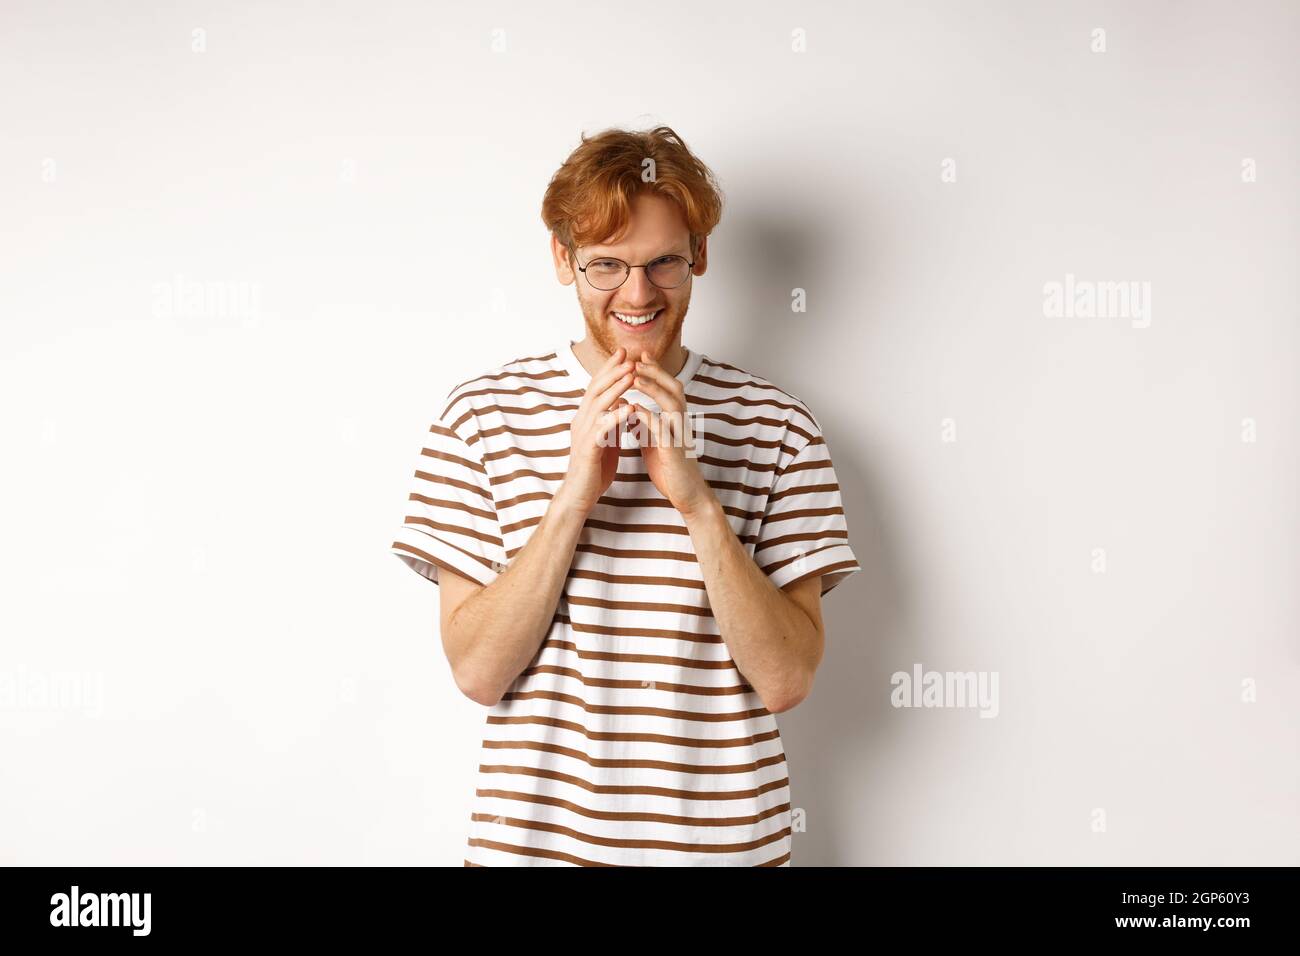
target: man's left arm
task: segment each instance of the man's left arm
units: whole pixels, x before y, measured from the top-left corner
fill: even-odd
[[[748,553],[730,525],[717,498],[712,496],[698,511],[683,515],[696,552],[712,611],[737,669],[773,714],[793,708],[809,694],[824,650],[824,632],[821,614],[821,575],[813,575],[779,589]]]
[[[768,504],[780,500],[780,507],[766,516],[754,551],[764,550],[766,566],[761,568],[733,530],[719,500],[692,456],[685,454],[687,404],[683,384],[668,373],[644,350],[633,383],[652,397],[666,415],[655,414],[633,402],[643,458],[654,486],[682,515],[693,544],[715,620],[739,672],[773,714],[794,707],[808,695],[823,654],[824,632],[820,608],[823,583],[833,586],[860,568],[849,546],[837,481],[820,429],[809,412],[806,423],[815,433],[775,477]]]

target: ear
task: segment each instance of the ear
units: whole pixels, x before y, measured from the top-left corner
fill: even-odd
[[[708,237],[705,237],[700,240],[695,257],[695,264],[691,274],[698,276],[705,273],[707,266],[707,245]]]
[[[558,281],[563,285],[572,284],[576,279],[576,272],[571,261],[569,250],[558,238],[555,234],[551,232],[550,243],[555,268]]]

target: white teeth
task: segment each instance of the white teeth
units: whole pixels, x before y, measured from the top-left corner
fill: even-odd
[[[627,324],[635,326],[642,325],[654,319],[660,312],[656,312],[637,317],[625,315],[617,312],[612,313],[620,320]]]

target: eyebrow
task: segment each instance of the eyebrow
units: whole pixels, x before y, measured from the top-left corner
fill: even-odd
[[[653,256],[647,261],[652,261],[657,258],[668,255],[679,255],[690,261],[689,248],[689,244],[686,251],[679,251],[661,252]],[[621,258],[610,252],[602,252],[598,253],[591,253],[588,262],[598,258]],[[678,249],[680,246],[674,246],[673,249]]]

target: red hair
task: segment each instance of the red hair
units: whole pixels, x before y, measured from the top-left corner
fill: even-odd
[[[681,211],[689,230],[692,259],[697,253],[699,240],[709,235],[721,218],[723,195],[713,173],[689,150],[683,140],[669,127],[661,126],[649,131],[606,130],[592,137],[582,134],[582,140],[553,176],[544,195],[541,213],[545,225],[571,251],[620,235],[629,223],[632,200],[641,193],[652,193],[673,201]],[[653,159],[654,180],[643,181],[644,160]]]

